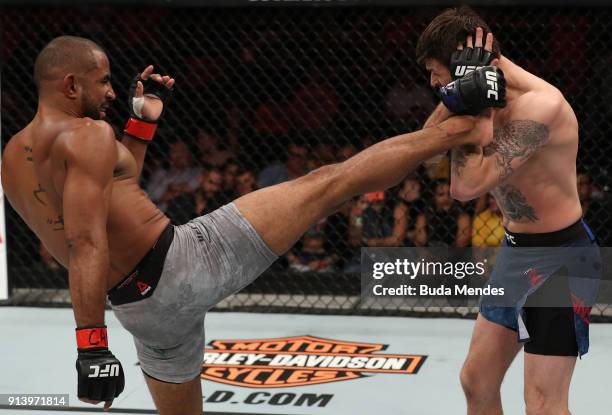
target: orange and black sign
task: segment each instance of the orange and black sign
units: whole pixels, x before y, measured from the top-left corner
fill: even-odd
[[[209,343],[210,348],[206,348],[201,378],[208,380],[238,386],[257,388],[281,388],[310,385],[347,380],[365,377],[367,373],[416,374],[427,357],[422,355],[373,354],[387,349],[387,345],[381,344],[349,342],[325,339],[309,336],[247,340],[214,340]]]

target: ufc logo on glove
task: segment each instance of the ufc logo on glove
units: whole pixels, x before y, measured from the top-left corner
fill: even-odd
[[[112,377],[119,376],[119,364],[106,364],[102,370],[100,370],[100,366],[96,365],[89,366],[91,370],[92,368],[94,372],[89,374],[88,377],[92,378],[103,377]]]
[[[441,100],[448,109],[455,114],[464,115],[476,115],[486,108],[495,107],[500,108],[506,106],[506,95],[504,74],[500,69],[493,66],[487,66],[473,70],[466,75],[446,85],[439,90]]]
[[[482,66],[477,66],[471,65],[473,66],[458,66],[455,71],[455,76],[453,79],[461,78],[461,77],[474,71],[474,70],[482,68]]]
[[[485,76],[487,80],[487,85],[491,88],[487,90],[487,98],[495,97],[494,98],[495,100],[499,100],[498,92],[498,88],[497,73],[492,71],[490,72],[485,72]]]

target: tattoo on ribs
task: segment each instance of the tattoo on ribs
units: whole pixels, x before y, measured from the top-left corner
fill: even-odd
[[[33,195],[36,200],[43,205],[47,206],[45,202],[39,195],[46,192],[46,190],[42,187],[40,183],[38,185],[38,188],[33,191]]]
[[[546,125],[532,120],[512,120],[501,128],[495,129],[492,143],[484,148],[484,156],[495,156],[496,160],[496,165],[500,176],[500,180],[503,181],[511,175],[513,171],[511,163],[515,158],[528,158],[540,147],[548,141],[549,135],[549,130]]]
[[[57,219],[53,219],[49,218],[47,219],[47,223],[53,226],[53,230],[56,231],[60,231],[64,230],[64,226],[63,215],[59,214]]]
[[[508,185],[504,185],[499,187],[493,192],[503,211],[508,218],[515,221],[526,220],[534,222],[539,220],[534,208],[528,203],[524,195],[520,191],[519,189],[514,186]]]

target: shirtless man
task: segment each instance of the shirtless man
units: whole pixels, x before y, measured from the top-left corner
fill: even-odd
[[[2,183],[9,202],[52,254],[69,272],[69,283],[77,329],[78,398],[89,403],[104,402],[107,409],[125,386],[121,365],[109,350],[103,318],[107,294],[118,320],[133,336],[142,369],[159,414],[202,414],[201,366],[204,355],[204,313],[225,297],[246,286],[295,243],[308,228],[353,196],[394,186],[424,160],[458,145],[483,143],[481,138],[493,135],[491,117],[453,117],[433,127],[387,139],[340,163],[322,167],[303,177],[248,194],[210,214],[174,228],[138,186],[147,144],[153,137],[156,123],[162,112],[165,91],[174,85],[172,77],[155,74],[149,66],[132,85],[129,118],[122,141],[116,141],[112,128],[102,118],[115,95],[110,80],[109,60],[101,47],[87,39],[65,36],[54,39],[38,54],[34,72],[40,98],[35,118],[9,141],[3,154]]]
[[[491,142],[484,146],[461,146],[451,151],[451,195],[462,202],[473,199],[491,191],[502,210],[507,246],[595,246],[593,234],[581,220],[580,204],[576,188],[576,160],[578,144],[578,122],[571,107],[558,89],[521,68],[502,55],[486,23],[468,7],[445,10],[434,19],[421,35],[417,48],[417,57],[430,73],[431,86],[437,88],[446,85],[464,73],[470,62],[483,57],[475,66],[494,64],[505,73],[507,105],[504,109],[494,109],[494,135]],[[527,414],[569,414],[568,403],[569,386],[577,356],[588,351],[588,319],[574,314],[569,307],[543,308],[524,308],[525,315],[520,316],[513,307],[495,307],[482,305],[476,321],[469,352],[461,373],[461,381],[467,400],[469,415],[493,415],[502,413],[500,387],[506,371],[522,346],[517,340],[517,330],[525,342],[524,377]],[[513,264],[520,254],[517,249],[503,249],[499,255],[491,281],[500,281],[514,270],[499,264],[502,255],[506,264]],[[432,114],[425,125],[434,125],[449,117],[450,111],[441,104]],[[455,53],[458,43],[467,38],[465,54]],[[527,335],[521,329],[522,322],[526,324]],[[487,52],[493,52],[487,60]]]

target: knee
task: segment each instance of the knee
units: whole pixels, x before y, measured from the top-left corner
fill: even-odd
[[[499,385],[493,380],[488,378],[484,372],[472,365],[465,364],[460,373],[460,381],[467,400],[472,401],[476,400],[481,401],[492,399],[499,394]]]
[[[526,415],[541,415],[562,414],[564,415],[569,413],[567,408],[561,408],[562,405],[558,397],[553,396],[553,394],[546,390],[537,386],[531,386],[525,388],[524,396],[525,394]]]

